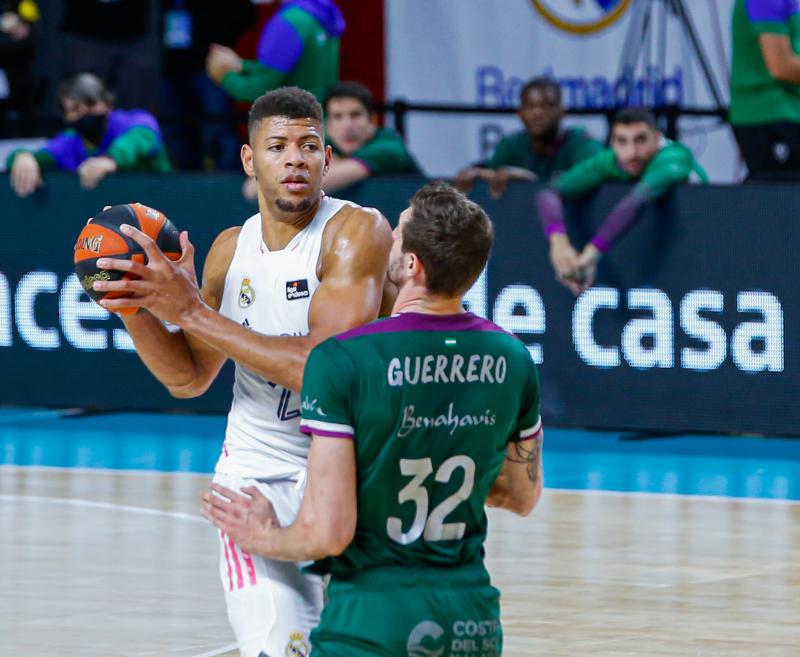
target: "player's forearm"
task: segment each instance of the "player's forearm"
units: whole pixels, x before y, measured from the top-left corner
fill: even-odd
[[[182,328],[245,367],[273,383],[298,392],[302,389],[303,372],[308,355],[317,342],[309,336],[271,336],[258,334],[219,314],[203,303],[191,316],[181,323]]]
[[[538,194],[536,198],[536,204],[539,220],[545,235],[548,239],[554,234],[558,233],[562,234],[566,234],[566,227],[564,219],[563,205],[561,197],[559,193],[552,189],[545,189]]]
[[[141,311],[134,315],[122,316],[123,322],[135,345],[138,355],[155,378],[167,388],[173,396],[182,398],[198,396],[204,392],[208,384],[201,380],[189,346],[183,333],[179,331],[170,332],[162,322],[146,311]]]
[[[590,242],[602,253],[606,253],[621,236],[628,231],[635,221],[638,213],[652,195],[647,192],[643,185],[638,185],[633,191],[625,196],[611,211],[602,225],[595,234]]]
[[[319,527],[314,527],[299,520],[287,528],[275,528],[270,530],[268,535],[261,541],[258,553],[262,556],[273,559],[287,561],[310,561],[317,560],[340,553],[343,549],[339,549],[330,538],[321,531]]]
[[[506,461],[500,474],[490,490],[487,500],[488,506],[502,508],[523,516],[530,514],[540,499],[543,488],[543,478],[541,456],[542,437],[540,433],[539,436],[509,445]]]
[[[509,180],[533,181],[537,181],[538,179],[537,175],[531,171],[517,166],[501,166],[498,170],[505,172],[509,175]]]

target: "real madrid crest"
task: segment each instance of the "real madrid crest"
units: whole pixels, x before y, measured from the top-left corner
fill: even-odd
[[[547,20],[552,25],[562,30],[573,34],[582,35],[591,34],[604,29],[619,20],[631,4],[633,0],[591,0],[587,2],[572,0],[532,0],[533,5],[537,12]]]
[[[285,657],[309,657],[310,649],[305,640],[304,634],[301,632],[295,632],[289,635],[290,640],[285,650]]]
[[[239,293],[238,304],[241,308],[246,308],[252,305],[255,300],[255,291],[250,284],[250,278],[243,278]]]

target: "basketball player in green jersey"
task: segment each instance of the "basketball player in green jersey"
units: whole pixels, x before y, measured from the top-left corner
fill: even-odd
[[[394,235],[389,278],[400,288],[393,316],[326,340],[311,352],[304,375],[301,430],[313,435],[306,493],[297,519],[289,527],[280,527],[270,503],[254,489],[244,489],[250,498],[216,485],[202,495],[204,515],[245,549],[274,559],[316,560],[310,570],[331,575],[328,604],[311,639],[314,657],[415,656],[419,655],[489,657],[501,654],[502,636],[499,619],[499,592],[492,586],[483,562],[487,522],[483,505],[504,507],[524,516],[532,511],[542,491],[538,372],[523,343],[494,324],[462,310],[462,297],[485,267],[492,241],[492,225],[483,210],[451,187],[435,183],[420,190],[402,215]]]

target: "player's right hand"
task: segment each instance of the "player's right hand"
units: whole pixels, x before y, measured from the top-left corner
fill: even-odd
[[[16,155],[13,162],[10,174],[10,179],[11,185],[18,196],[25,197],[31,194],[39,187],[43,184],[43,181],[39,164],[31,153],[21,152]]]
[[[550,259],[557,279],[561,284],[565,286],[577,296],[582,290],[581,272],[578,261],[578,253],[572,246],[567,236],[561,233],[554,233],[550,239]]]

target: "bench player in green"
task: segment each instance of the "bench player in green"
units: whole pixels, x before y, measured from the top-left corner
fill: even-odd
[[[492,585],[483,561],[487,524],[484,505],[503,507],[525,516],[532,511],[542,492],[538,373],[523,343],[492,323],[463,310],[462,297],[485,267],[492,241],[493,230],[485,211],[451,187],[437,182],[418,191],[395,230],[389,278],[400,288],[392,316],[327,340],[312,351],[304,375],[302,429],[312,434],[307,491],[294,524],[281,529],[269,502],[254,489],[244,489],[251,499],[216,485],[202,496],[204,515],[248,551],[286,560],[314,560],[313,572],[330,574],[329,599],[319,626],[310,634],[314,657],[414,656],[419,655],[491,657],[501,654],[502,636],[499,619],[499,593]]]
[[[583,161],[567,171],[537,195],[536,203],[540,222],[550,248],[550,258],[557,280],[577,295],[594,284],[599,261],[635,222],[639,212],[646,204],[663,195],[676,184],[687,182],[693,173],[703,182],[708,182],[707,175],[688,148],[679,142],[665,139],[659,130],[654,116],[647,109],[631,107],[621,110],[615,115],[611,128],[610,147]],[[634,183],[631,191],[622,198],[610,212],[589,243],[578,253],[568,239],[562,199],[575,200],[608,182]]]

